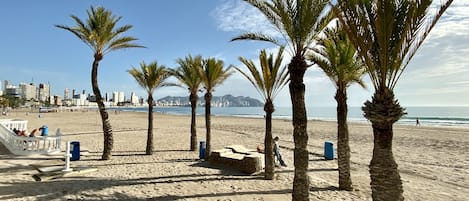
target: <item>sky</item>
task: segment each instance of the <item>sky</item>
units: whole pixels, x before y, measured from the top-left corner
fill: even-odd
[[[140,39],[135,42],[147,48],[133,48],[111,52],[105,55],[99,66],[98,77],[101,94],[122,91],[129,97],[131,91],[140,96],[146,97],[146,93],[127,72],[133,66],[138,67],[141,62],[149,63],[155,61],[170,68],[177,68],[176,59],[190,55],[201,55],[205,58],[212,57],[224,60],[225,66],[232,65],[243,68],[238,59],[240,56],[257,61],[260,50],[265,49],[276,53],[277,48],[269,43],[254,41],[229,41],[244,32],[261,32],[275,36],[279,35],[258,11],[240,0],[206,0],[202,1],[178,0],[143,0],[135,1],[113,0],[86,0],[74,1],[52,0],[37,1],[29,0],[5,0],[0,3],[0,20],[2,27],[0,33],[0,80],[8,80],[17,86],[20,82],[31,83],[50,83],[52,95],[64,96],[64,88],[91,93],[91,67],[93,60],[93,51],[71,33],[55,27],[54,25],[75,26],[74,22],[69,15],[77,15],[81,20],[86,20],[86,10],[93,6],[101,6],[112,11],[114,15],[122,17],[117,26],[129,24],[134,27],[124,34]],[[469,106],[469,0],[455,0],[432,31],[407,68],[395,88],[395,95],[403,107],[417,106]],[[308,69],[304,79],[306,87],[305,100],[307,106],[337,106],[334,97],[336,89],[329,79],[317,67],[313,66]],[[261,99],[256,90],[240,73],[236,72],[221,85],[215,89],[214,95],[219,96],[229,94],[236,96],[248,96]],[[362,106],[365,101],[371,99],[374,90],[367,77],[368,89],[363,89],[353,84],[348,91],[348,106]],[[187,96],[189,92],[185,88],[168,87],[157,89],[154,94],[155,99],[167,96]],[[285,87],[274,101],[275,106],[286,107],[291,105],[288,87]],[[283,62],[288,63],[290,57],[287,52]],[[177,82],[173,79],[168,81]]]

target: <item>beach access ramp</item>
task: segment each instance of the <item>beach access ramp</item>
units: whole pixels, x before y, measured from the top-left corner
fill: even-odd
[[[43,136],[29,137],[19,136],[15,133],[13,131],[14,128],[18,130],[27,130],[27,121],[18,119],[0,119],[0,141],[12,154],[17,155],[53,154],[61,152],[61,134],[58,128],[55,136]]]

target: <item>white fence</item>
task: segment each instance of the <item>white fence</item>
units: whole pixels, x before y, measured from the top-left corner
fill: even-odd
[[[27,130],[27,120],[7,119],[0,119],[0,141],[12,154],[19,155],[47,154],[51,154],[56,153],[61,151],[61,136],[60,129],[57,129],[56,136],[43,136],[29,137],[19,136],[13,132],[14,127],[18,130]]]

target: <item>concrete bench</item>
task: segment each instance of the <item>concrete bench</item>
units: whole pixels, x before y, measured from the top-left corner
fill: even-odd
[[[210,156],[209,161],[212,164],[220,165],[236,169],[242,172],[250,174],[260,171],[264,168],[264,154],[258,152],[254,150],[247,150],[244,146],[240,145],[231,145],[221,149],[212,151]]]

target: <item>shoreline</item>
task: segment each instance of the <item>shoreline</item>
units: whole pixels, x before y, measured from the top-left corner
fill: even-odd
[[[414,122],[410,123],[399,122],[406,118],[402,118],[392,126],[397,127],[412,127],[426,129],[439,129],[437,128],[446,129],[469,130],[469,124],[463,126],[458,124],[452,125],[430,124],[425,124],[420,121],[421,125],[416,126]],[[264,119],[264,117],[260,115],[241,115],[219,114],[211,114],[212,117],[240,118],[255,119]],[[23,108],[21,109],[14,109],[9,111],[8,115],[4,115],[0,116],[3,119],[11,117],[11,113],[14,113],[14,116],[21,117],[22,115],[17,113],[26,113],[33,114],[37,116],[39,112],[28,109]],[[116,110],[120,112],[133,113],[143,113],[147,114],[149,112],[146,110],[125,110],[130,107],[122,107],[105,107],[109,114],[110,114]],[[363,117],[363,119],[357,120],[352,120],[355,118],[349,118],[347,121],[348,124],[352,124],[369,125],[371,128],[371,122]],[[329,122],[335,123],[338,121],[333,118],[319,118],[315,117],[313,118],[308,118],[307,122],[308,121]],[[158,111],[154,111],[154,114],[163,115],[172,115],[177,116],[190,117],[190,114],[178,113],[170,113]],[[93,112],[97,111],[97,108],[83,107],[77,111],[75,107],[73,112]],[[291,121],[291,117],[285,117],[273,116],[272,119],[273,120]],[[57,113],[66,113],[71,111],[69,110],[61,110],[63,111],[42,113],[40,114]],[[198,117],[204,118],[204,114],[197,114],[197,118]],[[134,108],[147,108],[143,106],[137,107]],[[182,108],[180,107],[165,107],[168,108]],[[156,110],[157,108],[153,109]]]

